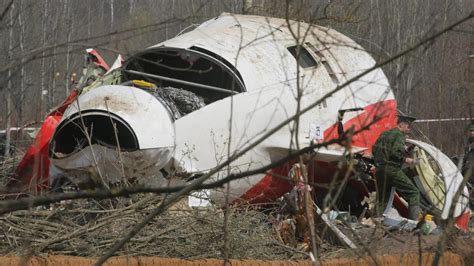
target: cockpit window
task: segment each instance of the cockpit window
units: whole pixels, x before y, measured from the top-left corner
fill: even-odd
[[[317,62],[316,61],[313,57],[303,46],[299,46],[299,57],[297,53],[298,51],[298,46],[292,46],[287,48],[289,52],[293,55],[298,62],[301,67],[304,68],[308,68],[317,66]]]
[[[146,51],[133,57],[124,64],[123,70],[125,81],[138,79],[145,80],[154,84],[159,88],[171,87],[180,90],[188,91],[203,99],[204,103],[208,104],[231,95],[246,91],[239,73],[228,63],[221,58],[216,58],[214,54],[203,49],[183,49],[168,47],[158,47]]]

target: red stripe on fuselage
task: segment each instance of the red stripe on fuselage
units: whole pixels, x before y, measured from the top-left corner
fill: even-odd
[[[236,200],[232,203],[240,203],[242,202],[255,204],[262,203],[266,203],[274,200],[280,197],[291,190],[293,186],[286,178],[293,163],[287,163],[279,167],[274,168],[267,173],[260,181],[241,196]]]
[[[360,129],[370,125],[368,129],[358,133],[352,137],[351,144],[355,146],[368,148],[368,151],[364,153],[367,155],[371,153],[372,147],[382,132],[395,127],[397,122],[397,106],[395,100],[387,100],[370,105],[369,105],[364,108],[364,112],[352,118],[345,123],[344,124],[344,130],[346,131],[352,127],[354,127],[354,131],[360,130]],[[324,131],[324,140],[326,141],[338,138],[337,124],[335,124]]]
[[[353,126],[355,131],[367,126],[371,126],[367,129],[353,136],[352,141],[352,145],[360,147],[364,147],[368,148],[368,155],[371,151],[373,145],[381,133],[396,126],[397,116],[397,108],[396,101],[392,99],[369,105],[364,108],[364,112],[348,120],[344,125],[344,129],[347,130]],[[287,163],[285,165],[275,168],[270,171],[255,185],[247,191],[234,202],[262,203],[274,201],[275,200],[291,190],[293,186],[287,180],[274,176],[277,175],[287,177],[293,163]],[[313,182],[328,183],[336,174],[337,168],[328,163],[317,164],[315,169],[309,169],[309,180],[313,180]],[[339,137],[337,131],[337,125],[336,123],[324,131],[325,142]]]

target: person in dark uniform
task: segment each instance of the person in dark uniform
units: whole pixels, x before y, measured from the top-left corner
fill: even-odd
[[[468,139],[468,146],[465,153],[463,157],[463,162],[461,170],[461,172],[464,177],[467,181],[467,183],[470,193],[469,192],[470,204],[471,210],[474,210],[474,124],[470,124],[470,135]]]
[[[463,158],[462,173],[468,180],[471,184],[472,185],[474,185],[474,173],[473,175],[474,168],[473,170],[474,164],[474,136],[470,136],[468,140],[469,145]]]
[[[409,219],[417,220],[421,212],[419,191],[413,182],[402,170],[403,163],[410,165],[416,164],[416,160],[405,156],[406,151],[405,144],[406,139],[405,135],[409,133],[411,128],[411,124],[415,119],[414,117],[404,116],[398,116],[397,127],[383,132],[377,140],[373,147],[373,153],[376,169],[377,197],[378,204],[377,209],[379,213],[383,212],[387,204],[390,193],[392,187],[394,187],[398,194],[402,196],[408,203],[409,207]]]

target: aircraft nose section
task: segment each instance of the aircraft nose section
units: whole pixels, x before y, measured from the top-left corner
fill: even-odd
[[[66,111],[52,138],[50,145],[50,159],[54,166],[66,173],[74,182],[83,187],[100,184],[108,186],[126,179],[127,181],[146,178],[156,175],[160,175],[160,169],[170,162],[174,149],[174,130],[173,121],[167,108],[154,96],[150,93],[141,89],[127,86],[103,86],[81,95]]]

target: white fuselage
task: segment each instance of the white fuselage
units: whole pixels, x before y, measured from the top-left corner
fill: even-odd
[[[174,139],[173,151],[168,165],[164,167],[168,172],[190,175],[205,173],[213,169],[232,155],[247,147],[253,147],[212,178],[218,179],[230,173],[242,172],[255,169],[276,161],[287,155],[289,151],[307,146],[313,141],[324,141],[335,137],[335,127],[339,110],[357,108],[364,110],[346,113],[342,121],[344,125],[360,127],[372,123],[376,116],[380,120],[369,130],[370,134],[361,133],[354,138],[354,145],[370,150],[372,144],[381,132],[393,126],[396,112],[396,104],[387,79],[380,68],[376,68],[344,86],[349,81],[375,66],[375,61],[363,48],[347,37],[332,29],[281,19],[223,14],[218,17],[205,22],[194,30],[151,47],[126,61],[123,70],[132,79],[158,76],[157,83],[188,86],[198,95],[209,88],[193,87],[189,81],[208,82],[207,87],[216,87],[217,81],[224,75],[234,78],[235,86],[224,88],[238,93],[212,100],[203,107],[174,120],[170,130],[168,118],[163,117],[162,110],[158,116],[148,110],[161,109],[159,101],[140,102],[131,110],[113,110],[124,125],[142,123],[132,128],[137,138],[136,145],[139,150],[147,149],[160,151],[169,146],[169,138],[162,144],[159,139],[149,140],[149,128],[156,128],[163,124]],[[80,96],[77,104],[85,106],[66,113],[63,122],[79,111],[95,110],[89,99],[94,98],[104,101],[103,91],[123,90],[123,98],[115,101],[136,101],[134,91],[143,98],[143,91],[132,87],[110,86],[97,87]],[[266,174],[262,173],[231,182],[230,202],[236,200],[265,178]],[[192,80],[191,75],[178,68],[189,63],[189,73],[204,58],[209,61],[208,74],[220,67],[223,73],[212,76],[195,75]],[[319,104],[277,130],[259,143],[254,142],[303,109],[320,100]],[[97,165],[91,153],[81,155],[82,169],[88,171],[94,167],[86,168],[84,161],[89,160],[91,166]],[[66,166],[71,164],[68,158],[53,159],[53,164],[73,174]],[[341,152],[328,150],[325,159],[341,156]],[[218,191],[213,198],[222,203],[224,195]],[[142,153],[140,160],[154,159],[145,157],[155,153]],[[342,88],[323,100],[323,96],[340,87]],[[126,163],[127,169],[138,166],[132,162]],[[108,106],[114,106],[113,98],[107,98]],[[290,30],[302,33],[295,38]],[[137,71],[147,72],[142,76],[137,76]],[[123,160],[117,152],[114,158]],[[300,63],[296,62],[299,48]],[[114,173],[120,172],[116,164]],[[147,165],[148,169],[157,169]]]

